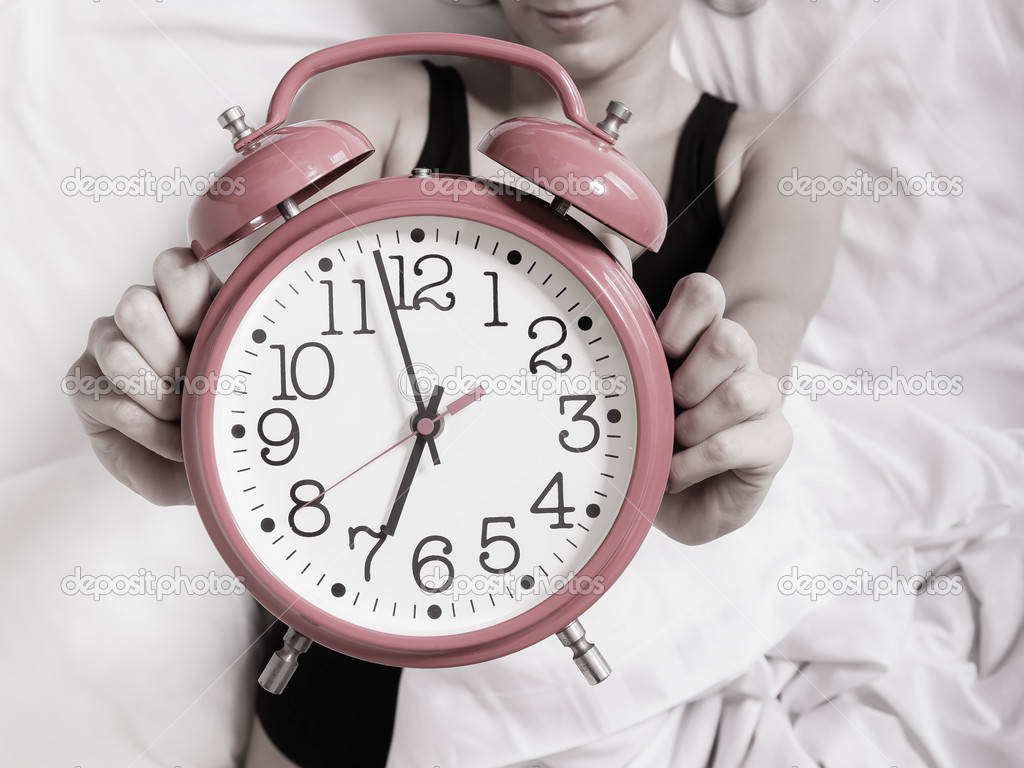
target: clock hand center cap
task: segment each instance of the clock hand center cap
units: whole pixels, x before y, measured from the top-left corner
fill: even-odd
[[[427,437],[435,437],[440,434],[443,429],[444,419],[437,416],[437,414],[430,414],[422,416],[414,412],[410,420],[411,430],[420,436]]]

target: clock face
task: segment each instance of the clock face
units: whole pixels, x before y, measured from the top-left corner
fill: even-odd
[[[212,418],[213,452],[221,486],[235,526],[254,556],[295,595],[339,619],[369,630],[404,636],[455,635],[497,625],[537,606],[583,568],[613,525],[633,473],[638,429],[634,385],[622,346],[607,316],[577,278],[556,260],[526,240],[492,226],[447,216],[408,216],[366,224],[325,240],[284,267],[248,307],[221,362]],[[598,578],[574,586],[600,593],[605,587]]]

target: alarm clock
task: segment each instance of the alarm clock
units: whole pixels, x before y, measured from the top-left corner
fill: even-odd
[[[574,207],[640,245],[657,250],[667,225],[664,204],[651,182],[613,146],[630,111],[615,101],[597,125],[588,122],[576,85],[553,59],[522,45],[459,34],[402,34],[355,41],[316,52],[291,67],[273,95],[266,125],[253,129],[237,106],[220,115],[220,124],[232,133],[236,154],[189,211],[188,236],[195,255],[202,260],[279,218],[284,221],[237,266],[211,305],[192,348],[187,377],[209,383],[185,391],[181,416],[186,473],[202,521],[225,562],[260,603],[290,627],[259,681],[267,690],[281,692],[312,642],[364,660],[396,666],[433,667],[473,664],[514,652],[555,634],[591,684],[608,677],[610,667],[577,620],[608,589],[636,554],[657,513],[666,486],[673,447],[673,403],[666,361],[649,308],[634,282],[592,233],[570,215]],[[500,62],[538,72],[556,91],[568,122],[526,117],[507,120],[490,131],[477,148],[512,173],[552,193],[550,201],[505,185],[421,169],[347,189],[302,208],[302,204],[370,155],[374,147],[354,126],[328,119],[283,126],[299,86],[319,72],[368,59],[409,54],[453,54]]]

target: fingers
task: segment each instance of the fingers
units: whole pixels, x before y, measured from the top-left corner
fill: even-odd
[[[737,323],[728,319],[716,318],[704,331],[673,376],[672,381],[674,399],[679,406],[685,409],[692,408],[703,401],[721,384],[733,374],[747,368],[757,368],[756,348],[749,334]]]
[[[152,412],[158,409],[159,402],[153,394],[138,398],[147,402],[149,408],[130,396],[110,387],[80,387],[74,396],[73,404],[88,435],[93,438],[110,431],[122,434],[145,449],[169,460],[179,462],[183,460],[180,427],[177,422],[160,418]],[[105,374],[92,355],[86,353],[76,361],[72,368],[73,374],[85,381],[97,381],[106,375],[114,381],[118,375]],[[99,355],[110,359],[115,356],[100,350]],[[129,352],[114,353],[129,355],[132,348],[124,343]]]
[[[188,357],[186,349],[171,323],[155,287],[135,285],[129,288],[122,297],[115,310],[113,318],[117,329],[151,369],[160,374],[177,378],[184,374]]]
[[[181,399],[174,386],[187,369],[188,345],[194,339],[220,283],[208,265],[197,260],[189,249],[166,250],[157,257],[153,269],[156,286],[133,286],[126,291],[112,316],[98,319],[90,331],[87,349],[68,373],[83,385],[75,388],[73,405],[100,461],[121,482],[157,504],[184,504],[192,502],[184,470],[180,426]]]
[[[221,285],[219,280],[206,262],[197,260],[191,250],[183,248],[174,248],[162,252],[155,260],[153,270],[155,283],[167,318],[175,332],[182,340],[187,341],[194,339],[213,298]]]
[[[671,358],[682,358],[692,350],[699,339],[715,320],[722,318],[725,308],[725,295],[720,283],[714,278],[704,273],[694,273],[683,278],[677,283],[666,307],[657,321],[657,329],[667,356]]]
[[[98,395],[97,401],[106,398],[113,400],[124,399],[133,402],[150,415],[164,421],[174,421],[180,417],[181,399],[171,384],[182,369],[168,369],[154,370],[136,347],[128,339],[118,326],[114,318],[104,317],[95,321],[90,331],[86,354],[79,360],[82,376],[107,377],[111,386],[91,388],[90,393]],[[104,421],[106,425],[119,429],[121,424]],[[181,345],[180,341],[174,336],[175,343]]]
[[[712,435],[694,446],[684,449],[673,456],[668,487],[669,494],[678,493],[702,481],[725,472],[733,472],[738,481],[748,483],[759,490],[765,487],[764,478],[772,478],[787,458],[792,445],[792,431],[780,412],[769,418],[742,422]]]
[[[93,449],[105,468],[126,486],[153,503],[163,506],[192,504],[193,500],[189,487],[183,463],[159,455],[138,445],[132,438],[112,429],[107,429],[89,436]]]
[[[725,379],[702,401],[677,416],[675,422],[675,437],[678,445],[687,448],[695,446],[717,433],[739,423],[760,418],[781,408],[782,399],[776,378],[756,370],[738,372]]]

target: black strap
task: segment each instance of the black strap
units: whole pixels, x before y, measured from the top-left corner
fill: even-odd
[[[439,67],[427,61],[422,61],[430,80],[429,125],[427,137],[417,166],[427,168],[435,172],[468,175],[470,171],[469,124],[465,88],[459,73],[453,67]]]
[[[668,228],[665,240],[658,254],[646,250],[633,264],[634,277],[657,317],[666,306],[676,282],[687,274],[706,271],[725,229],[719,213],[715,188],[715,167],[717,156],[729,122],[738,105],[704,93],[684,125],[676,151],[668,207]]]

